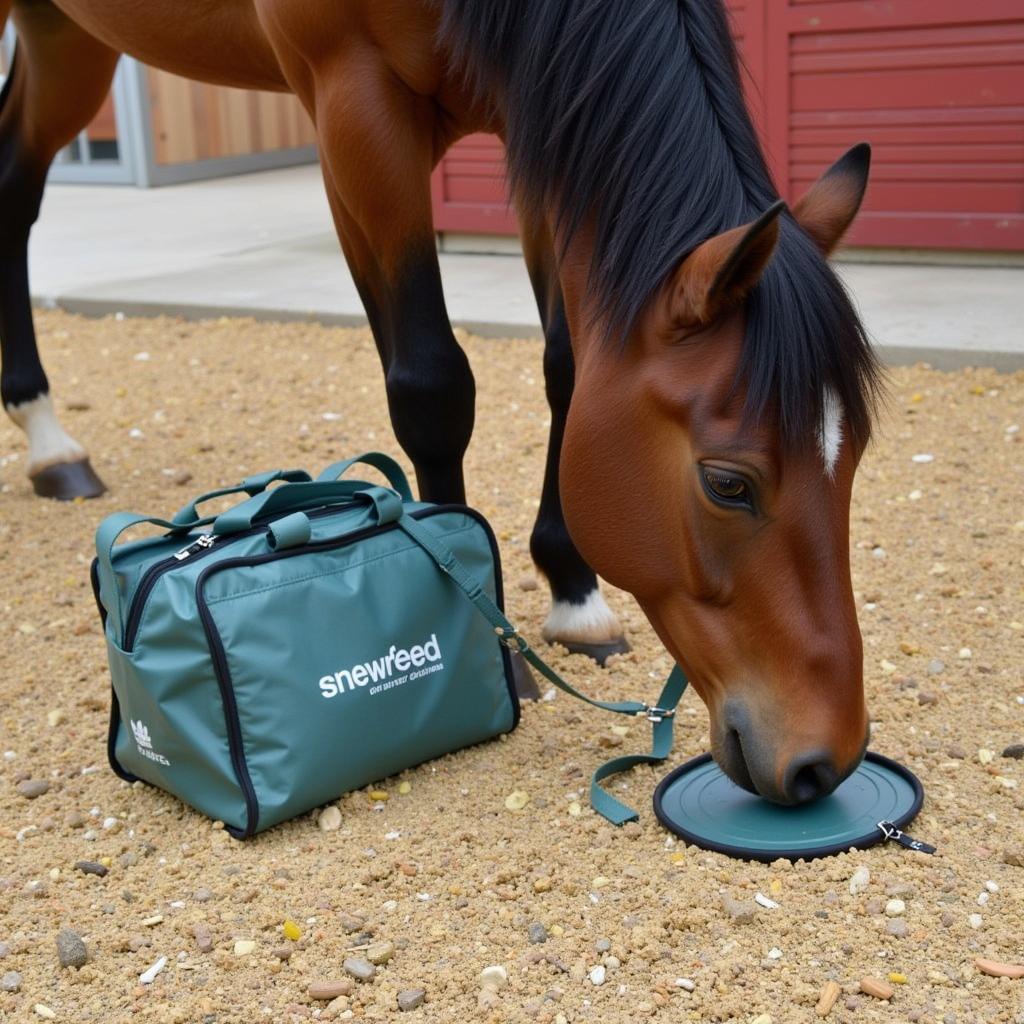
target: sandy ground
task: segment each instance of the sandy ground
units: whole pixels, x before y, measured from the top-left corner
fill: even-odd
[[[827,980],[842,985],[832,1021],[1024,1022],[1024,982],[980,975],[975,957],[1024,963],[1024,861],[1008,863],[1024,845],[1024,762],[1002,757],[1005,746],[1024,741],[1024,474],[1024,375],[894,370],[891,410],[859,475],[853,519],[853,560],[876,750],[906,762],[927,786],[927,802],[912,831],[941,850],[933,859],[890,845],[810,863],[747,864],[673,843],[648,808],[660,770],[638,770],[625,794],[644,808],[641,822],[618,831],[588,811],[583,784],[620,722],[563,697],[526,708],[516,734],[386,781],[386,804],[358,792],[340,798],[341,828],[324,833],[313,813],[241,845],[166,794],[121,783],[105,766],[108,684],[103,643],[87,579],[93,532],[101,516],[121,508],[168,514],[194,493],[274,465],[321,465],[371,447],[398,454],[388,427],[380,370],[366,331],[228,321],[83,320],[47,312],[39,316],[41,345],[62,415],[114,492],[99,501],[63,507],[31,497],[20,436],[0,421],[0,629],[2,633],[0,805],[0,971],[0,1017],[6,1020],[218,1022],[397,1019],[397,992],[422,987],[427,1001],[407,1017],[423,1021],[807,1021]],[[540,485],[547,422],[537,343],[467,340],[479,386],[478,427],[467,462],[471,499],[493,522],[503,547],[510,612],[535,636],[545,611],[545,589],[522,589],[533,572],[526,547]],[[579,657],[553,656],[557,667],[603,697],[652,697],[669,661],[629,597],[611,593],[636,649],[604,673]],[[391,961],[332,1003],[308,998],[310,982],[346,978],[341,961],[368,941],[394,944]],[[675,764],[707,747],[706,713],[691,693],[678,722]],[[60,968],[54,938],[67,927],[85,939],[90,960],[82,969]],[[748,901],[759,891],[780,904],[740,924],[723,908],[722,895]],[[862,975],[905,977],[889,1003],[856,992]],[[481,998],[480,971],[496,964],[507,969],[508,985]],[[48,793],[29,801],[14,788],[27,779],[48,781]],[[164,955],[169,963],[151,986],[139,985],[139,974]],[[74,869],[81,858],[110,863],[103,879]],[[866,891],[851,895],[850,878],[861,864],[871,869]],[[646,729],[634,724],[621,748],[645,749]],[[891,898],[903,900],[902,928],[883,909]],[[518,813],[504,806],[514,789],[531,797]],[[199,951],[195,926],[207,928],[213,949]],[[286,918],[302,932],[294,944],[281,935]],[[546,943],[529,942],[530,925],[543,925]],[[589,978],[598,964],[607,968],[603,985]]]

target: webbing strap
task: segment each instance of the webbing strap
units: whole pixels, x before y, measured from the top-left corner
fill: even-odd
[[[679,665],[673,667],[655,707],[636,701],[602,701],[591,698],[576,689],[544,662],[484,591],[479,582],[458,560],[450,549],[424,525],[407,514],[403,514],[396,524],[428,553],[439,567],[463,592],[492,626],[500,641],[523,656],[537,671],[559,689],[595,707],[621,714],[646,717],[654,724],[651,754],[616,757],[600,766],[593,775],[590,788],[591,807],[615,825],[639,819],[637,812],[613,797],[600,787],[600,781],[639,764],[663,762],[671,752],[675,709],[689,682]]]

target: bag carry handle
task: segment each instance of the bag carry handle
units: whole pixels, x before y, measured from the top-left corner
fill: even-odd
[[[312,532],[309,516],[304,511],[296,511],[268,524],[268,543],[271,548],[278,551],[308,543]],[[403,513],[403,502],[395,491],[380,486],[360,485],[361,489],[354,491],[351,496],[353,501],[371,504],[377,525],[384,525],[398,520]],[[339,536],[318,538],[321,542],[338,539]],[[364,523],[350,527],[349,532],[363,528]]]
[[[599,766],[592,776],[590,787],[590,806],[613,824],[619,825],[639,819],[637,812],[606,792],[599,784],[602,780],[640,764],[656,764],[664,761],[672,750],[675,709],[689,682],[680,665],[673,666],[655,706],[635,701],[604,701],[592,699],[574,688],[545,663],[486,593],[473,575],[458,561],[453,552],[422,523],[405,514],[397,520],[397,525],[433,558],[439,569],[450,577],[494,628],[500,642],[513,651],[517,651],[538,671],[559,689],[595,707],[621,714],[646,718],[652,722],[652,753],[617,757]]]
[[[380,452],[367,452],[355,457],[337,462],[327,467],[317,478],[317,482],[333,481],[338,479],[346,473],[348,469],[357,464],[363,464],[371,466],[382,473],[396,492],[400,495],[403,501],[410,502],[414,500],[406,475],[399,464],[389,456]]]
[[[306,471],[299,469],[284,470],[278,469],[247,477],[235,486],[213,490],[200,495],[184,506],[172,517],[172,523],[186,525],[198,519],[197,506],[214,498],[244,492],[251,497],[265,490],[271,483],[279,480],[287,482],[309,482],[313,479]]]
[[[328,482],[319,481],[291,483],[258,494],[215,517],[213,532],[219,535],[235,533],[251,528],[256,520],[273,514],[298,511],[325,505],[350,502],[360,490],[373,486],[361,481],[347,480]]]

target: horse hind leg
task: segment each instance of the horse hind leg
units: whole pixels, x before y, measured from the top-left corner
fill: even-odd
[[[106,488],[91,466],[85,450],[60,426],[51,399],[48,381],[40,359],[32,318],[27,263],[29,234],[39,212],[47,172],[54,155],[88,124],[107,95],[118,55],[83,31],[50,3],[37,0],[14,0],[14,17],[18,39],[14,62],[0,98],[0,399],[13,421],[26,433],[29,448],[27,471],[37,495],[66,500],[99,496]],[[0,0],[0,15],[11,6]]]

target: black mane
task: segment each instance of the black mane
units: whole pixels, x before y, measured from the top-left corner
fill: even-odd
[[[495,104],[506,125],[509,174],[518,205],[529,216],[556,209],[563,238],[571,236],[593,212],[596,232],[590,287],[611,335],[625,337],[641,309],[683,257],[708,238],[756,218],[778,198],[742,96],[737,56],[721,0],[442,0],[442,40],[479,95]],[[807,234],[784,212],[777,252],[747,302],[747,329],[739,374],[747,387],[746,412],[755,421],[774,406],[786,443],[803,444],[822,422],[825,388],[842,401],[848,429],[859,443],[868,440],[880,372],[861,323],[840,282]]]

